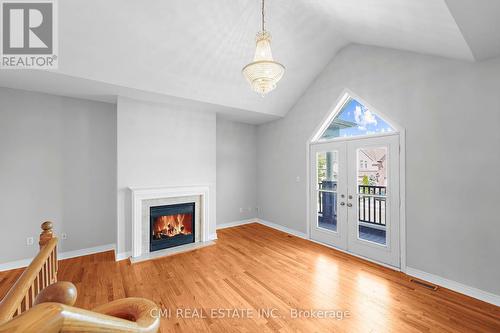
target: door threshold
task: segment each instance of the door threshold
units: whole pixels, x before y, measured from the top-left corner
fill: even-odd
[[[398,272],[402,272],[401,268],[399,267],[394,266],[381,262],[355,254],[346,250],[341,249],[329,244],[314,240],[309,238],[308,240],[315,243],[335,250],[346,254],[355,257],[369,262],[375,264],[385,267]]]

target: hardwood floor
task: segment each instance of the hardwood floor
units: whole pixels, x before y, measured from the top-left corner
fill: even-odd
[[[407,276],[334,250],[275,230],[258,224],[249,225],[219,230],[216,245],[177,255],[131,265],[128,261],[114,262],[113,252],[109,252],[61,261],[58,280],[72,281],[77,286],[79,295],[76,306],[88,308],[119,298],[137,296],[149,298],[166,309],[171,309],[171,316],[162,320],[161,332],[385,332],[500,332],[500,308],[441,288],[434,292],[409,281]],[[335,318],[291,318],[293,309],[337,311],[322,314]],[[0,295],[3,296],[22,270],[0,273]],[[233,313],[233,318],[221,318],[225,309]],[[181,312],[184,318],[177,316],[177,309]],[[266,316],[262,315],[264,308],[268,311]],[[223,309],[213,314],[216,309]]]

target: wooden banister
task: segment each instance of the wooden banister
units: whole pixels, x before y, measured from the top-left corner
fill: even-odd
[[[50,302],[61,303],[61,304],[73,306],[76,302],[77,298],[77,288],[73,283],[65,281],[59,281],[47,287],[40,292],[36,297],[33,305]]]
[[[53,237],[52,227],[52,223],[47,221],[42,224],[42,230],[39,241],[41,250],[25,270],[0,303],[0,324],[5,322],[18,315],[28,310],[32,307],[36,297],[43,289],[57,281],[57,238]]]
[[[159,316],[152,316],[157,311],[157,307],[153,302],[139,298],[127,298],[111,302],[100,308],[105,312],[112,312],[123,316],[127,316],[130,320],[123,319],[92,311],[85,310],[57,303],[44,303],[36,305],[28,311],[6,323],[0,325],[0,333],[10,333],[14,332],[33,333],[107,333],[154,333],[158,332],[160,321]]]
[[[42,224],[42,231],[39,239],[40,251],[0,303],[0,333],[38,333],[42,332],[47,333],[125,333],[129,332],[142,333],[155,333],[159,330],[160,321],[158,308],[153,302],[140,298],[128,298],[114,301],[96,308],[92,311],[80,309],[72,306],[76,302],[77,292],[76,288],[71,282],[57,282],[57,272],[58,268],[57,255],[57,238],[53,237],[52,222],[47,221]]]
[[[48,243],[53,238],[53,223],[49,221],[46,221],[42,223],[41,227],[42,231],[40,234],[39,239],[39,243],[40,249]]]

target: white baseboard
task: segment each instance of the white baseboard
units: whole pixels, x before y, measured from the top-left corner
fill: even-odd
[[[104,245],[88,248],[77,250],[58,253],[58,259],[62,259],[60,260],[66,259],[83,256],[97,253],[109,251],[115,251],[115,244],[108,244]]]
[[[271,222],[257,218],[248,219],[237,221],[231,222],[217,225],[217,229],[222,229],[232,227],[239,226],[252,223],[258,223],[272,228],[301,238],[308,239],[306,234],[290,228]]]
[[[218,236],[217,238],[217,233],[212,233],[214,234],[210,234],[209,237],[209,241],[217,240]]]
[[[31,263],[32,259],[33,258],[26,258],[28,259],[23,259],[15,261],[4,263],[0,264],[0,272],[14,269],[26,267]]]
[[[116,253],[115,251],[115,261],[119,261],[127,259],[130,257],[131,257],[132,253],[131,251],[125,251],[127,252]]]
[[[76,257],[98,253],[108,251],[115,250],[115,244],[108,244],[84,249],[62,252],[58,252],[58,259],[62,260]],[[14,269],[26,267],[30,264],[33,258],[28,258],[19,260],[0,264],[0,271],[4,271]]]
[[[217,229],[223,229],[247,224],[252,223],[258,222],[259,221],[255,218],[250,218],[252,219],[248,219],[236,221],[231,222],[217,225]]]
[[[261,219],[255,219],[256,222],[269,227],[289,234],[305,239],[309,240],[307,234],[290,228]]]
[[[408,267],[406,269],[406,274],[414,277],[446,288],[457,292],[497,306],[500,306],[500,296],[494,294],[489,292],[485,291],[451,280],[429,273],[414,268]]]

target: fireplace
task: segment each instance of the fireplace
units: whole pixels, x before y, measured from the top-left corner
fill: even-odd
[[[195,242],[195,202],[191,203],[185,203],[150,207],[150,252]]]

